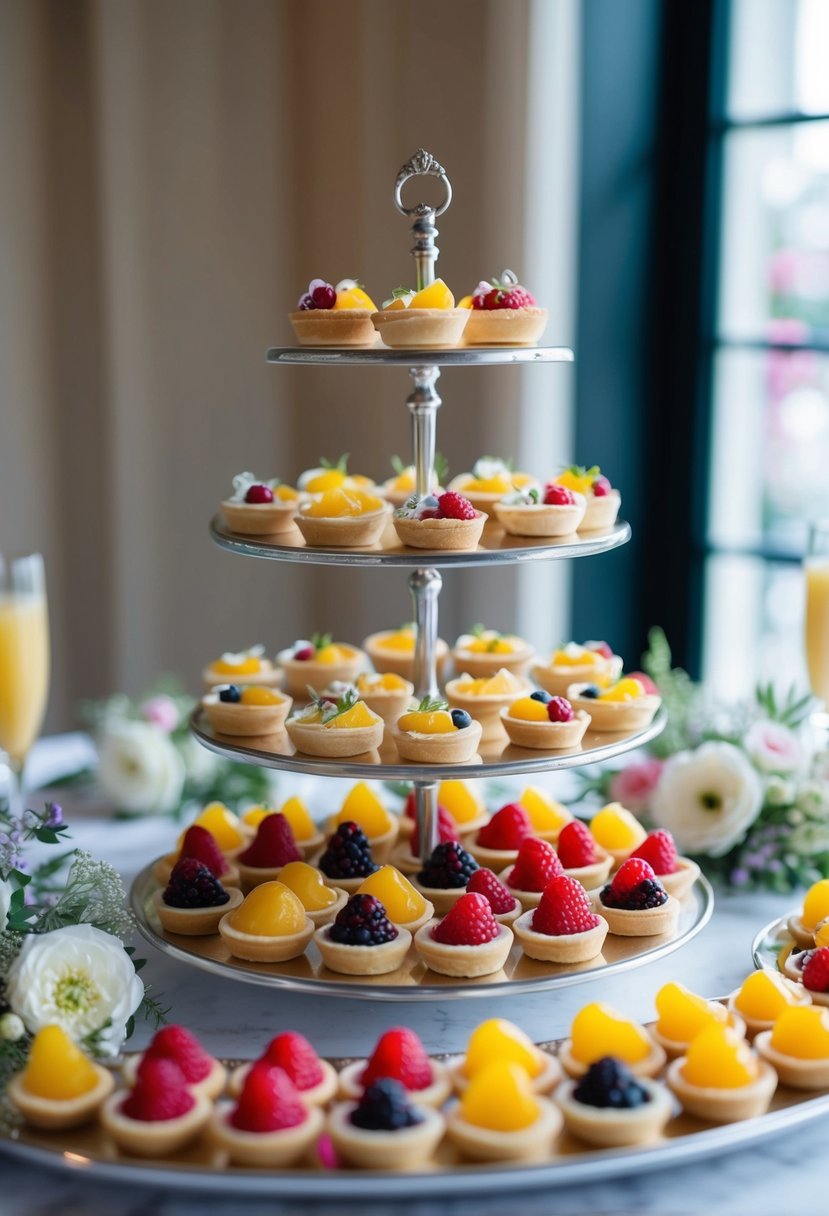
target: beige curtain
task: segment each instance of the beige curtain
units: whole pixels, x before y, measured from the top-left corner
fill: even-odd
[[[68,726],[77,698],[119,689],[137,693],[160,671],[177,671],[195,688],[201,665],[217,652],[263,640],[273,651],[315,628],[354,640],[411,616],[405,577],[392,572],[319,571],[238,559],[211,546],[206,523],[234,473],[244,468],[287,477],[347,449],[354,469],[384,478],[392,453],[409,453],[408,376],[396,369],[275,369],[264,364],[265,347],[289,339],[285,315],[310,277],[358,275],[379,298],[412,277],[409,231],[390,199],[396,169],[421,144],[435,153],[451,174],[456,201],[440,223],[441,271],[457,294],[510,265],[555,306],[549,337],[571,340],[576,0],[0,0],[0,551],[39,547],[47,556],[55,659],[50,726]],[[438,444],[457,472],[486,450],[535,458],[540,434],[550,462],[567,457],[569,374],[565,369],[459,370],[444,374]],[[442,598],[441,633],[449,639],[481,616],[496,627],[527,626],[526,591],[542,598],[565,585],[552,569],[523,585],[511,571],[450,575]],[[536,622],[544,635],[565,626],[562,608],[545,603]],[[560,173],[541,172],[549,157],[558,156]]]

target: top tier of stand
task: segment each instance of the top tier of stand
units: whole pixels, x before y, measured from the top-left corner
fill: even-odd
[[[456,348],[444,350],[423,348],[411,350],[395,349],[381,345],[367,348],[274,347],[267,350],[267,361],[276,364],[332,366],[369,365],[401,365],[409,367],[431,367],[501,365],[574,362],[573,351],[565,347],[497,347]]]

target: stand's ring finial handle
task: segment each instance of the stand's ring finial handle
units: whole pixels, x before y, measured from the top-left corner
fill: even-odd
[[[428,152],[421,148],[399,170],[396,180],[394,194],[394,201],[398,210],[407,217],[422,217],[430,214],[435,217],[442,215],[450,205],[452,198],[452,188],[443,166]],[[402,187],[411,178],[424,175],[437,177],[443,184],[446,197],[438,209],[422,202],[410,208],[404,206],[402,200]]]

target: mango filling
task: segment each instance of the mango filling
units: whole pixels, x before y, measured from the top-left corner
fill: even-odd
[[[533,1091],[531,1080],[525,1070],[515,1063],[504,1060],[497,1060],[489,1064],[472,1077],[460,1100],[460,1111],[463,1118],[472,1125],[498,1132],[512,1132],[522,1130],[532,1125],[539,1117],[540,1107]]]
[[[550,797],[543,789],[531,785],[523,791],[518,800],[527,812],[532,826],[535,832],[553,832],[558,831],[574,818],[567,808]]]
[[[323,492],[319,498],[312,501],[305,509],[305,515],[312,517],[336,518],[345,517],[355,517],[377,511],[383,506],[383,501],[374,495],[359,489],[334,488]]]
[[[541,1053],[524,1032],[506,1019],[492,1018],[482,1023],[473,1031],[468,1043],[463,1068],[464,1075],[474,1077],[494,1061],[510,1063],[520,1066],[532,1079],[542,1071],[543,1061]]]
[[[439,710],[437,711],[414,711],[404,714],[398,721],[397,725],[399,730],[427,734],[438,734],[453,733],[458,729],[452,721],[451,714],[447,711]]]
[[[643,1028],[605,1004],[596,1002],[587,1005],[576,1015],[571,1028],[571,1051],[576,1060],[588,1065],[607,1055],[615,1056],[631,1066],[645,1059],[652,1051],[652,1042]]]
[[[291,861],[279,871],[279,881],[297,896],[307,911],[319,911],[331,906],[338,898],[337,893],[331,888],[325,885],[321,872],[313,866],[301,861]]]
[[[713,1023],[724,1023],[727,1019],[727,1012],[724,1006],[713,1003],[693,993],[680,983],[668,982],[657,993],[655,1001],[658,1014],[657,1029],[665,1039],[679,1043],[689,1043],[706,1026]]]
[[[242,822],[246,825],[253,828],[257,828],[265,817],[269,814],[274,813],[274,809],[260,805],[255,805],[246,810],[242,817]]]
[[[318,834],[318,830],[303,800],[296,796],[290,796],[280,808],[281,812],[285,817],[289,824],[296,840],[301,841],[309,840]]]
[[[758,970],[748,976],[742,985],[734,1000],[735,1008],[746,1017],[757,1021],[770,1022],[775,1021],[783,1011],[796,1004],[796,996],[783,977],[766,970]]]
[[[235,663],[220,658],[211,665],[215,673],[232,676],[255,674],[262,670],[262,660],[257,657],[247,657]]]
[[[377,649],[388,650],[409,654],[413,654],[415,649],[415,632],[414,627],[403,627],[399,631],[386,634],[376,641]]]
[[[570,667],[599,666],[606,661],[600,653],[583,648],[574,646],[554,651],[551,661],[551,666]]]
[[[782,1054],[805,1060],[821,1060],[829,1058],[829,1012],[824,1008],[816,1006],[790,1007],[780,1014],[772,1028],[770,1046]]]
[[[634,678],[624,678],[600,694],[598,700],[609,702],[628,702],[645,696],[645,690],[641,682]]]
[[[395,673],[363,673],[357,679],[356,686],[359,692],[365,694],[381,691],[403,691],[407,685],[405,679]]]
[[[369,310],[372,312],[377,311],[376,306],[372,299],[362,288],[356,285],[342,290],[337,290],[334,310],[353,309]]]
[[[438,801],[450,814],[457,824],[462,824],[470,822],[481,817],[485,812],[484,803],[467,782],[457,779],[443,780],[439,785],[438,794]]]
[[[632,851],[646,838],[646,832],[634,815],[619,803],[606,804],[592,819],[589,826],[593,836],[599,846],[607,850],[620,851]]]
[[[328,729],[356,729],[375,725],[378,719],[362,701],[357,701],[352,707],[345,712],[338,715],[325,724]]]
[[[454,297],[452,292],[441,278],[436,278],[433,283],[417,292],[410,301],[408,307],[414,309],[441,309],[446,310],[453,309],[455,305]]]
[[[27,1063],[21,1078],[21,1084],[26,1091],[34,1096],[54,1101],[69,1101],[92,1091],[99,1082],[99,1076],[94,1065],[60,1026],[52,1024],[45,1027],[37,1033],[32,1043]]]
[[[248,686],[240,690],[240,703],[245,705],[266,706],[273,706],[281,703],[283,699],[281,695],[269,688],[257,686]]]
[[[753,1083],[758,1077],[758,1063],[747,1043],[731,1027],[719,1025],[708,1025],[690,1043],[681,1072],[686,1082],[702,1088],[723,1089],[737,1089]]]
[[[471,653],[512,654],[516,649],[516,643],[520,640],[503,636],[492,630],[485,630],[465,644],[463,649]],[[474,488],[467,484],[466,489]],[[506,492],[512,487],[508,485]]]
[[[821,879],[812,885],[807,892],[803,903],[802,919],[804,926],[808,929],[814,930],[818,923],[829,916],[829,879]]]
[[[359,782],[349,790],[335,819],[335,827],[350,821],[356,822],[370,840],[378,838],[390,830],[395,821],[392,815],[385,807],[375,792],[364,782]]]
[[[550,722],[546,704],[530,696],[525,696],[512,703],[508,711],[511,718],[524,721]]]
[[[306,917],[304,905],[296,893],[280,881],[270,881],[255,887],[246,897],[240,906],[229,914],[231,927],[242,933],[254,936],[273,937],[288,936],[299,932],[305,927]]]
[[[488,677],[460,679],[456,687],[457,692],[466,696],[500,696],[513,694],[522,683],[506,669],[501,669],[495,675]]]
[[[246,838],[241,829],[239,818],[223,804],[219,802],[210,802],[193,822],[204,828],[213,835],[220,849],[224,852],[235,850],[245,843]],[[183,843],[184,833],[178,839],[178,851]]]
[[[425,900],[408,879],[392,865],[385,865],[365,879],[358,889],[358,894],[369,894],[374,896],[383,904],[390,919],[397,924],[406,924],[416,920],[422,916],[426,908]]]

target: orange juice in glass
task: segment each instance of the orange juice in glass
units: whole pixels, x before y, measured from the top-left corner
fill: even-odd
[[[808,672],[812,692],[823,701],[825,706],[829,706],[829,519],[814,522],[810,527],[808,552],[805,561],[806,601],[805,641]]]
[[[4,562],[0,556],[0,751],[6,754],[16,784],[20,779],[27,756],[41,728],[48,695],[50,656],[47,604],[43,561],[38,553]]]

